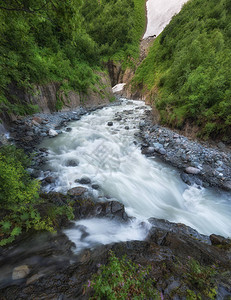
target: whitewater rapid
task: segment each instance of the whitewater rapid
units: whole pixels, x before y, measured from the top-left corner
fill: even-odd
[[[73,129],[69,132],[64,132],[57,137],[45,140],[41,146],[49,148],[48,163],[46,167],[45,175],[51,175],[57,178],[56,183],[48,186],[48,190],[63,192],[80,185],[76,180],[80,179],[83,175],[89,177],[92,183],[99,185],[100,189],[92,191],[96,198],[100,196],[106,196],[122,202],[125,206],[127,213],[141,221],[147,220],[150,216],[188,225],[202,233],[208,235],[212,233],[220,234],[224,236],[231,236],[231,211],[230,207],[231,201],[230,194],[194,186],[188,186],[181,180],[177,170],[161,162],[154,157],[148,158],[141,153],[139,142],[136,137],[139,130],[139,121],[145,118],[145,111],[150,109],[141,101],[130,101],[124,100],[121,105],[104,108],[84,116],[80,120],[68,124]],[[69,160],[76,162],[77,166],[69,166]],[[108,122],[113,122],[113,126],[108,126]]]

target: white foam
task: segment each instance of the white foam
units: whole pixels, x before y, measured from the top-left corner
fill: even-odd
[[[64,231],[71,241],[75,243],[76,247],[75,251],[77,253],[86,248],[92,248],[98,245],[102,244],[104,245],[123,241],[140,240],[144,240],[146,237],[151,224],[146,223],[142,223],[137,220],[133,220],[127,224],[119,223],[118,221],[107,219],[100,219],[94,218],[92,219],[83,220],[75,222],[75,227]]]

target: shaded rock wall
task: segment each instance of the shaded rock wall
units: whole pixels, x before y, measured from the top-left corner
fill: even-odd
[[[94,87],[94,90],[90,88],[86,94],[72,91],[65,93],[61,88],[61,84],[56,82],[51,83],[43,85],[35,85],[33,94],[26,93],[21,89],[19,89],[16,85],[12,84],[9,87],[9,91],[7,97],[12,104],[16,103],[25,105],[30,104],[37,105],[40,112],[47,113],[51,113],[57,111],[57,110],[64,111],[72,110],[77,107],[81,106],[89,108],[97,106],[103,104],[107,104],[112,99],[113,95],[111,87],[110,79],[108,75],[104,73],[99,73],[100,78],[98,82]],[[5,111],[0,114],[0,121],[2,120],[4,124],[8,124],[15,120],[20,116],[12,114],[7,111]]]

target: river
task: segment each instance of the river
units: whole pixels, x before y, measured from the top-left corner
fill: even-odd
[[[73,122],[68,125],[72,130],[68,132],[65,131],[57,137],[44,140],[40,147],[46,147],[50,150],[44,176],[50,175],[57,178],[56,182],[46,187],[47,191],[65,192],[76,186],[82,186],[76,181],[84,175],[91,179],[91,184],[96,184],[100,187],[97,191],[88,184],[88,187],[95,197],[102,199],[112,198],[121,202],[125,205],[126,211],[130,216],[135,216],[136,220],[148,222],[150,216],[188,225],[206,235],[213,233],[219,234],[227,237],[231,235],[231,224],[230,195],[211,188],[207,189],[194,186],[189,186],[182,182],[177,170],[154,157],[148,158],[141,153],[140,146],[141,141],[137,138],[140,121],[145,118],[145,114],[150,108],[141,101],[129,101],[124,99],[121,105],[107,107],[96,111],[84,116],[78,121]],[[124,235],[124,240],[133,239],[140,239],[144,232],[137,222],[133,224],[132,228],[128,234],[124,234],[129,229],[125,227],[118,228],[118,224],[96,220],[87,220],[83,223],[91,237],[88,243],[95,243],[99,238],[102,242],[108,239],[108,243],[119,240],[115,236]],[[70,238],[78,243],[78,226],[67,233]],[[76,166],[70,166],[70,161],[75,162]]]

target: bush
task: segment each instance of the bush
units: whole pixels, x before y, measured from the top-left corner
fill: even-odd
[[[36,180],[32,180],[26,169],[30,164],[30,159],[25,155],[23,151],[12,146],[5,146],[0,148],[0,205],[1,209],[0,216],[0,247],[14,241],[15,237],[22,233],[23,231],[31,229],[36,230],[44,230],[53,231],[57,215],[64,214],[71,218],[73,217],[72,210],[69,206],[62,208],[63,207],[58,208],[54,207],[52,211],[48,211],[45,216],[41,217],[38,211],[35,207],[44,200],[39,198],[39,182]]]

